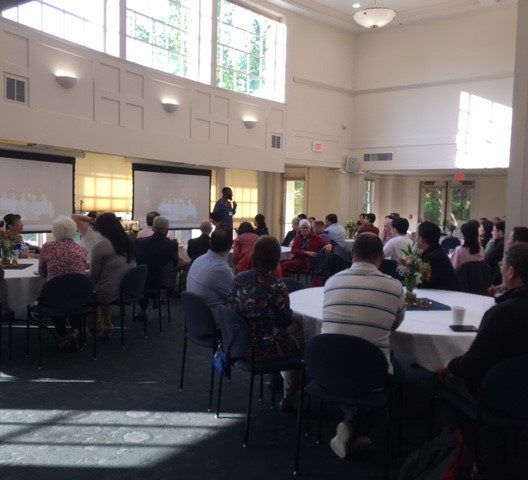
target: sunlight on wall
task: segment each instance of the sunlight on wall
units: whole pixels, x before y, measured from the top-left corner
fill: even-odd
[[[233,169],[226,169],[225,174],[225,184],[233,189],[233,200],[237,202],[237,211],[234,217],[234,222],[235,226],[240,224],[240,222],[245,221],[253,222],[254,217],[258,212],[258,184],[256,171]]]
[[[488,99],[462,91],[460,95],[460,104],[458,124],[458,130],[456,138],[457,151],[455,164],[457,168],[505,168],[509,166],[510,146],[512,115],[512,108],[492,101]]]

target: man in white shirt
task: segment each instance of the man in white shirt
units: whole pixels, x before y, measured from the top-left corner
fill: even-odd
[[[389,373],[392,373],[389,338],[392,331],[396,329],[402,321],[405,313],[404,290],[400,282],[380,272],[378,268],[383,258],[383,245],[380,238],[372,233],[364,233],[357,237],[351,252],[353,261],[351,268],[340,272],[329,278],[325,284],[321,333],[333,333],[360,337],[379,347],[386,357],[389,365]],[[362,409],[342,404],[341,409],[345,412],[345,421],[338,424],[336,435],[330,442],[331,449],[341,458],[346,458],[350,446],[369,445],[371,442],[367,435],[375,410]]]
[[[325,218],[325,226],[326,228],[323,236],[327,241],[331,243],[333,242],[341,247],[346,248],[346,235],[344,227],[338,223],[338,219],[336,214],[330,213]]]
[[[392,220],[392,227],[394,236],[387,242],[383,248],[384,257],[393,260],[398,261],[403,251],[408,249],[408,247],[413,245],[413,241],[408,237],[407,233],[409,226],[408,220],[404,218],[396,218]]]
[[[154,219],[155,218],[161,215],[157,211],[152,211],[148,213],[147,212],[146,219],[147,226],[138,232],[136,239],[151,237],[153,235],[154,231],[152,227]]]

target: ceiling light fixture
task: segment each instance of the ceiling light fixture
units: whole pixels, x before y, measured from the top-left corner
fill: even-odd
[[[373,29],[378,29],[390,23],[396,16],[396,11],[390,8],[382,7],[375,6],[363,9],[360,10],[354,13],[353,18],[358,24],[366,28]]]
[[[357,9],[361,7],[362,6],[358,3],[355,3],[351,6],[355,9]]]

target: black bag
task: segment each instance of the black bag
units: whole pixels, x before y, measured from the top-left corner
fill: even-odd
[[[468,457],[468,450],[464,443],[462,435],[459,430],[452,431],[445,429],[437,436],[409,455],[402,467],[397,480],[456,480],[464,468]]]

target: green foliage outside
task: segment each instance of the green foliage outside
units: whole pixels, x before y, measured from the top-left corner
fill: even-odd
[[[304,204],[304,193],[305,181],[294,181],[294,214],[297,215],[303,212]]]
[[[424,190],[423,209],[423,221],[430,221],[442,227],[442,220],[444,208],[444,193],[443,189],[435,188],[429,188]]]

